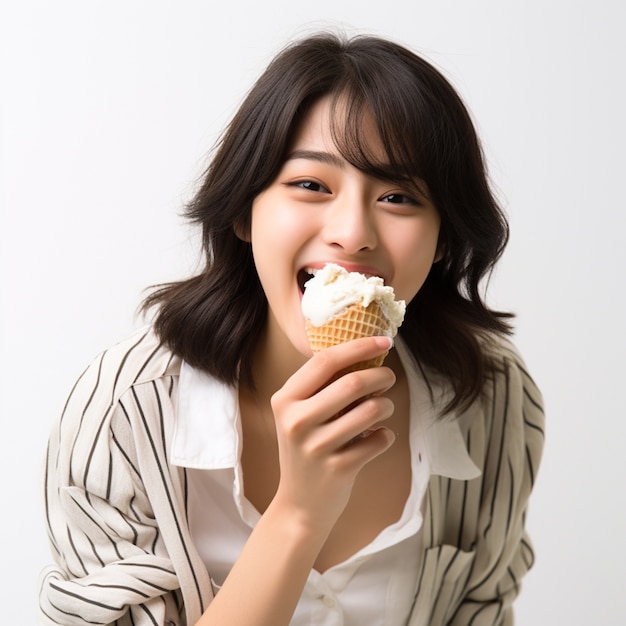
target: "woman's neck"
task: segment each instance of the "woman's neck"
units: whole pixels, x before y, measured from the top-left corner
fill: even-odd
[[[289,340],[273,321],[270,314],[266,327],[255,345],[252,361],[252,370],[254,386],[257,396],[268,400],[277,390],[281,388],[290,376],[306,362],[308,358],[295,349]]]

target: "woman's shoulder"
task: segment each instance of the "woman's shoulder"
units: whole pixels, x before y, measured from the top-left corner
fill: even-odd
[[[493,381],[500,386],[510,384],[512,379],[517,381],[522,385],[533,390],[540,395],[539,389],[526,364],[521,352],[518,347],[510,337],[500,334],[492,333],[481,338],[484,352],[493,371]]]
[[[82,373],[69,392],[64,405],[52,425],[49,437],[48,458],[51,464],[48,468],[49,484],[60,488],[68,486],[86,488],[104,498],[109,490],[113,459],[136,466],[134,436],[135,426],[143,416],[150,421],[149,429],[157,420],[157,428],[161,427],[158,416],[150,415],[149,404],[143,400],[151,394],[164,405],[175,392],[181,362],[159,339],[150,327],[145,327],[100,353]],[[132,479],[125,483],[121,478],[122,474],[116,474],[118,492],[132,493]]]
[[[177,373],[180,367],[179,359],[172,352],[159,338],[152,326],[148,325],[138,329],[122,340],[101,351],[86,369],[97,367],[104,374],[113,375],[118,384],[135,384],[148,381],[172,373]]]
[[[151,327],[147,326],[135,332],[125,339],[102,351],[86,368],[78,378],[69,393],[60,419],[68,429],[73,421],[76,427],[84,427],[87,417],[92,417],[91,423],[96,423],[114,410],[124,396],[141,385],[149,383],[153,384],[178,378],[181,360],[166,346],[162,343]]]
[[[521,429],[533,428],[543,432],[544,417],[544,401],[542,392],[532,375],[518,347],[510,338],[499,335],[490,335],[484,339],[484,349],[491,365],[489,372],[486,377],[480,401],[484,414],[497,421],[504,421],[511,426],[518,423]]]
[[[98,367],[100,372],[112,378],[118,391],[131,386],[148,382],[166,376],[179,375],[181,360],[159,339],[152,326],[146,326],[139,329],[123,340],[102,351],[89,367]]]

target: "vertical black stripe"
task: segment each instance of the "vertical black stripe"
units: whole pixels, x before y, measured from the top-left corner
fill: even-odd
[[[93,553],[95,557],[98,561],[100,563],[101,567],[105,567],[105,562],[101,559],[97,551],[96,547],[94,543],[89,536],[85,532],[85,537],[89,543],[91,547]]]
[[[106,491],[106,500],[109,501],[111,496],[112,479],[113,469],[113,461],[112,456],[111,449],[109,446],[108,463],[107,483],[105,493]]]
[[[467,501],[468,481],[463,481],[463,491],[461,503],[461,516],[459,522],[459,526],[456,545],[460,547],[463,546],[463,531],[465,527],[465,521]],[[472,451],[471,442],[472,444],[471,435],[471,431],[468,431],[466,444],[468,451],[471,457],[471,449]]]
[[[73,458],[76,445],[80,435],[83,422],[86,413],[94,397],[100,381],[104,356],[104,353],[100,358],[98,364],[96,381],[94,386],[91,391],[86,404],[84,405],[80,420],[70,452],[70,458]],[[71,473],[72,464],[70,462],[69,469],[68,484],[73,484],[75,482]]]
[[[535,479],[535,471],[532,464],[532,456],[530,451],[530,447],[527,445],[525,446],[526,462],[530,483],[530,489],[532,489],[534,485]]]
[[[484,420],[485,424],[485,435],[484,433],[486,447],[481,488],[480,500],[481,504],[486,500],[486,491],[488,487],[486,477],[484,474],[489,459],[488,455],[490,443],[492,440],[496,411],[497,395],[497,382],[494,374],[489,379],[491,391],[491,403],[489,418]]]
[[[77,560],[82,569],[84,574],[87,575],[88,571],[84,564],[82,558],[77,550],[73,540],[72,532],[69,526],[66,526],[68,541]]]
[[[184,507],[185,517],[188,521],[189,517],[189,480],[187,468],[182,468],[183,482]]]
[[[515,502],[515,494],[517,493],[515,487],[515,479],[514,470],[509,456],[507,458],[507,463],[509,474],[508,504],[507,508],[505,526],[505,538],[509,534]]]
[[[124,458],[127,464],[135,474],[136,476],[140,478],[140,474],[138,468],[133,464],[132,460],[117,438],[115,432],[111,431],[112,441],[115,445]],[[119,405],[120,407],[125,414],[128,420],[128,415],[124,406],[120,400]]]
[[[501,476],[504,452],[504,445],[507,428],[509,404],[509,368],[505,365],[504,375],[505,377],[505,393],[503,405],[503,412],[501,418],[501,430],[499,442],[494,484],[490,507],[490,518],[488,523],[485,527],[483,534],[485,538],[491,527],[495,513],[496,501],[498,498],[498,490]],[[495,389],[494,391],[494,399],[495,397]]]
[[[55,461],[58,467],[60,457],[60,453],[62,449],[61,443],[62,439],[62,428],[65,416],[70,402],[79,384],[90,368],[85,368],[74,384],[69,393],[67,397],[63,408],[61,414],[59,421],[58,427],[57,448],[57,457]]]
[[[50,462],[51,442],[49,442],[46,448],[46,453],[44,469],[44,508],[47,532],[50,541],[56,552],[60,554],[60,549],[53,532],[50,514],[49,492],[50,486],[50,481],[49,470]]]
[[[117,387],[121,374],[128,359],[133,351],[139,346],[140,346],[148,335],[148,332],[146,332],[126,351],[121,360],[116,372],[111,390],[111,396],[110,405],[114,404],[115,402]]]

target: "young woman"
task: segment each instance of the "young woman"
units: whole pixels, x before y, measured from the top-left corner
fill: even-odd
[[[509,340],[509,315],[488,309],[481,296],[480,284],[502,253],[508,234],[506,222],[490,191],[479,144],[468,113],[450,84],[429,63],[393,42],[367,36],[344,40],[324,33],[295,43],[278,55],[252,89],[223,137],[187,215],[202,226],[206,266],[200,275],[159,288],[144,303],[157,311],[154,324],[104,353],[80,376],[50,439],[46,477],[46,510],[55,564],[43,574],[40,600],[42,621],[49,624],[184,625],[483,625],[512,624],[512,603],[534,558],[523,524],[543,445],[541,396]],[[334,377],[347,366],[390,349],[385,337],[357,340],[310,355],[300,303],[306,278],[326,261],[384,279],[408,305],[406,317],[384,366]]]

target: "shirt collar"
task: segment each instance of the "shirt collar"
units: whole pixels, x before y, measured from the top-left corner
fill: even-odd
[[[179,466],[202,469],[223,469],[236,467],[239,461],[241,441],[241,431],[237,388],[220,381],[183,361],[181,365],[178,396],[178,407],[171,453],[172,464]],[[433,396],[441,398],[443,390],[430,388],[414,358],[399,336],[395,345],[409,379],[412,419],[418,419],[428,456],[432,473],[456,479],[467,480],[477,477],[481,472],[471,459],[467,450],[460,424],[465,415],[439,417]]]
[[[178,406],[171,452],[171,462],[175,465],[200,469],[222,469],[236,467],[238,463],[241,435],[237,388],[226,384],[183,361],[181,365],[178,394]]]
[[[447,390],[437,385],[428,383],[421,369],[417,364],[414,357],[402,339],[398,336],[395,341],[395,347],[407,374],[411,398],[411,418],[417,420],[420,426],[425,447],[429,458],[431,473],[455,479],[467,480],[477,477],[482,473],[469,456],[460,424],[468,420],[469,414],[440,416],[440,412],[438,399],[444,398]]]

